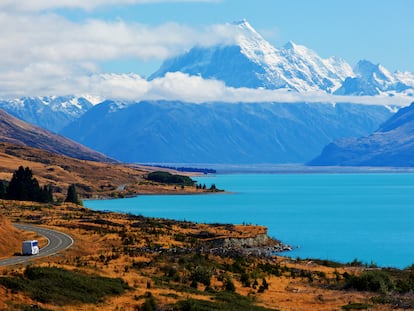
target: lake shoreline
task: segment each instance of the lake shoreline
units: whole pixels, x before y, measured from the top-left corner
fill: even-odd
[[[379,266],[403,268],[414,262],[414,252],[408,243],[414,239],[414,231],[410,222],[414,215],[410,203],[414,201],[414,174],[387,173],[385,174],[225,174],[209,175],[198,178],[198,183],[214,183],[227,190],[226,195],[152,195],[140,195],[120,200],[89,200],[84,202],[86,206],[95,210],[101,210],[137,214],[149,217],[191,221],[199,223],[259,224],[269,228],[269,235],[276,237],[287,244],[300,247],[294,249],[289,255],[293,257],[308,258],[320,258],[343,262],[350,262],[356,258],[363,262],[373,262]]]
[[[213,174],[195,174],[191,176],[198,176],[205,177],[223,174],[331,174],[348,174],[360,173],[367,174],[400,173],[414,173],[414,167],[392,167],[370,166],[310,166],[299,163],[285,164],[276,164],[266,163],[262,164],[258,163],[254,164],[230,164],[198,163],[200,164],[192,163],[188,164],[184,163],[168,163],[167,165],[178,167],[182,167],[189,166],[197,168],[213,169],[217,172]],[[150,166],[155,166],[157,165],[151,162]],[[166,164],[158,163],[159,167]],[[185,171],[179,173],[186,173]]]

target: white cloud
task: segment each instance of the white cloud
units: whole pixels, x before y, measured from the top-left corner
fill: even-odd
[[[72,66],[62,66],[57,64],[45,63],[27,67],[23,72],[15,72],[11,71],[4,75],[0,75],[0,94],[6,97],[65,95],[72,94],[79,96],[90,96],[105,99],[110,99],[134,101],[149,100],[176,100],[193,103],[218,102],[237,103],[241,102],[248,103],[266,102],[295,103],[299,102],[316,103],[352,103],[372,105],[405,106],[413,102],[412,98],[405,96],[340,96],[332,95],[321,92],[313,92],[301,93],[284,90],[252,89],[246,88],[235,88],[226,86],[222,81],[207,79],[178,72],[174,73],[169,73],[164,77],[149,81],[136,74],[83,74],[88,70],[93,71],[93,63],[82,63],[76,69]]]
[[[107,22],[96,20],[90,20],[80,24],[71,22],[55,15],[44,15],[40,16],[22,15],[18,16],[12,15],[0,14],[0,29],[2,29],[2,35],[0,39],[0,67],[10,66],[22,66],[40,61],[65,62],[89,60],[96,62],[126,57],[137,59],[163,59],[188,47],[201,40],[198,32],[188,27],[173,23],[164,24],[151,28],[145,25],[137,24],[128,24],[122,21],[112,22]]]
[[[148,81],[136,74],[103,74],[100,69],[100,62],[128,59],[137,60],[161,60],[179,53],[196,45],[211,45],[231,42],[237,34],[234,27],[226,25],[213,25],[199,30],[175,23],[166,23],[153,27],[137,23],[130,23],[120,20],[110,22],[94,19],[78,22],[73,22],[51,11],[43,12],[60,7],[71,7],[85,9],[92,9],[102,5],[117,4],[140,4],[154,2],[210,2],[212,1],[124,0],[0,0],[0,28],[2,32],[0,39],[0,98],[75,94],[80,95],[88,94],[104,98],[136,100],[153,99],[179,100],[198,103],[219,101],[234,102],[351,102],[371,104],[394,104],[407,105],[410,100],[396,96],[392,98],[386,97],[341,97],[318,93],[299,94],[294,92],[226,87],[223,83],[215,80],[208,80],[180,73],[169,73],[166,77]]]
[[[130,5],[139,4],[162,3],[209,2],[220,2],[220,0],[2,0],[0,3],[0,11],[17,11],[32,12],[48,10],[52,10],[60,8],[77,8],[87,10],[91,10],[101,6],[114,5]]]
[[[2,32],[0,39],[0,97],[8,97],[68,94],[74,93],[86,83],[91,87],[93,80],[89,77],[99,77],[98,82],[102,85],[111,81],[119,89],[113,91],[117,97],[121,97],[121,88],[128,94],[131,87],[130,83],[125,87],[121,87],[115,83],[119,77],[103,76],[100,69],[100,63],[126,59],[134,61],[138,64],[142,61],[161,60],[179,53],[196,45],[210,45],[232,41],[233,34],[226,25],[213,25],[200,30],[176,23],[167,23],[152,27],[147,25],[122,21],[107,21],[92,19],[80,22],[74,22],[54,13],[25,12],[10,12],[1,8],[22,6],[49,8],[67,3],[95,5],[109,3],[110,1],[77,1],[71,0],[49,1],[35,0],[31,1],[3,0],[0,3],[0,28]],[[130,78],[126,79],[135,86],[136,81],[132,82]],[[161,89],[154,84],[154,88]]]
[[[0,75],[6,70],[22,70],[37,63],[58,63],[66,66],[80,62],[91,62],[96,63],[96,69],[101,62],[128,59],[140,61],[155,60],[159,61],[182,52],[196,45],[208,45],[229,42],[233,35],[224,25],[215,25],[199,30],[175,23],[166,23],[153,27],[137,23],[128,23],[121,20],[111,22],[93,19],[78,23],[70,21],[61,16],[54,14],[12,14],[0,13],[0,28],[2,32],[0,40]]]

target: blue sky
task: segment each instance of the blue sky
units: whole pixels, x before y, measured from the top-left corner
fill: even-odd
[[[345,1],[325,0],[310,1],[306,0],[257,0],[253,1],[235,0],[219,0],[215,1],[174,3],[150,3],[130,5],[108,6],[102,6],[93,11],[87,11],[79,9],[62,11],[67,17],[80,21],[90,18],[104,19],[108,21],[120,19],[129,22],[137,22],[153,26],[159,25],[168,22],[176,22],[190,27],[199,28],[213,24],[220,24],[246,18],[259,33],[276,46],[281,46],[290,40],[308,47],[314,50],[323,57],[336,56],[342,57],[353,65],[360,59],[368,59],[375,63],[381,63],[391,71],[397,70],[414,72],[414,63],[413,59],[414,51],[414,28],[411,24],[414,7],[414,1],[408,0],[396,0],[392,1],[380,0],[349,0]],[[156,60],[149,65],[144,66],[143,73],[147,74],[157,65]],[[117,69],[114,63],[112,68]]]
[[[0,40],[0,97],[11,97],[43,95],[82,94],[87,92],[102,97],[114,97],[139,98],[139,95],[155,89],[170,95],[171,91],[164,88],[176,82],[169,81],[161,82],[157,85],[148,85],[143,79],[157,69],[165,58],[181,53],[197,44],[214,44],[226,41],[226,35],[220,25],[245,18],[261,35],[278,48],[290,40],[306,46],[325,58],[332,56],[342,57],[352,65],[361,59],[367,59],[375,63],[380,63],[392,72],[397,70],[414,72],[414,28],[411,24],[414,0],[346,0],[282,0],[58,0],[1,0],[0,5],[0,26],[2,33]],[[201,85],[200,81],[193,79],[191,83]]]

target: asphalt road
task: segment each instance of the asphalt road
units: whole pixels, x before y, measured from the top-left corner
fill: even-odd
[[[6,266],[20,264],[25,264],[31,261],[42,257],[46,257],[57,253],[70,247],[73,243],[73,239],[68,235],[64,233],[54,230],[48,229],[41,227],[33,225],[21,224],[13,224],[17,228],[26,231],[32,231],[44,236],[48,239],[48,244],[44,247],[40,249],[39,254],[30,256],[16,256],[0,260],[0,266]]]

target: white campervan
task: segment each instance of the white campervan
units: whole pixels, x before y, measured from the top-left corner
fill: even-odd
[[[39,251],[38,240],[26,240],[28,241],[24,241],[22,245],[22,254],[25,255],[34,255],[39,253]]]

